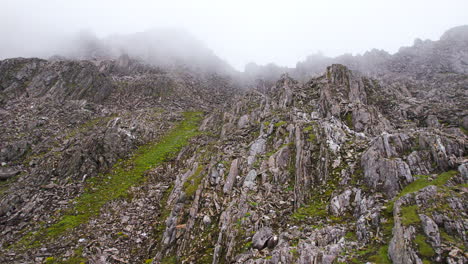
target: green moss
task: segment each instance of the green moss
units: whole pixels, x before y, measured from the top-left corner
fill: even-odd
[[[199,186],[203,178],[201,173],[203,170],[203,166],[200,165],[192,176],[189,177],[184,184],[184,190],[187,197],[192,197],[195,193]]]
[[[263,125],[266,127],[268,127],[270,124],[270,122],[266,121],[262,123],[264,124]]]
[[[309,142],[315,143],[317,142],[316,135],[312,132],[310,133],[309,134],[307,140]]]
[[[258,203],[256,202],[249,202],[249,206],[250,205],[253,207],[257,207],[258,205]]]
[[[291,216],[293,219],[301,221],[306,219],[310,217],[326,217],[328,214],[326,210],[326,206],[325,203],[317,202],[315,202],[310,204],[303,207],[298,208]]]
[[[394,224],[394,219],[392,215],[391,216],[387,216],[386,221],[382,223],[382,231],[385,238],[390,238],[392,236],[392,232]]]
[[[251,241],[247,242],[244,246],[246,248],[251,248],[253,242]]]
[[[420,190],[421,189],[430,185],[434,185],[438,187],[440,187],[446,184],[448,180],[449,180],[459,172],[455,171],[448,171],[438,175],[434,180],[430,180],[429,181],[428,176],[422,175],[418,175],[419,178],[414,181],[403,188],[403,189],[398,195],[396,199],[405,195],[409,193],[412,193]]]
[[[443,241],[445,241],[452,244],[456,244],[457,243],[457,239],[454,237],[448,234],[445,230],[441,229],[440,231],[440,235]]]
[[[358,185],[359,182],[363,179],[364,173],[362,168],[360,167],[353,172],[353,173],[351,177],[351,181],[350,182],[352,186]],[[364,185],[360,188],[366,189],[366,187]]]
[[[383,245],[378,249],[377,254],[373,255],[369,257],[369,260],[375,263],[384,264],[390,264],[392,263],[389,258],[388,255],[388,245]]]
[[[300,256],[298,250],[295,248],[291,249],[289,252],[293,255],[293,259],[297,260],[299,257]]]
[[[365,247],[363,248],[362,248],[356,252],[359,257],[367,256],[374,252],[378,251],[377,250],[371,247]],[[369,245],[367,246],[371,246],[373,245]]]
[[[85,264],[87,261],[87,259],[80,257],[71,257],[65,260],[61,260],[57,258],[53,257],[47,257],[44,261],[43,263],[46,264]]]
[[[46,264],[52,264],[56,263],[55,258],[53,257],[47,257],[44,262]]]
[[[186,112],[182,121],[159,141],[155,143],[150,144],[140,147],[133,156],[129,160],[116,164],[110,173],[89,180],[83,194],[75,199],[75,206],[65,213],[59,221],[37,234],[32,241],[23,241],[28,245],[32,244],[34,240],[52,238],[62,234],[67,231],[87,222],[92,217],[98,215],[102,206],[112,200],[122,197],[126,197],[128,189],[142,180],[146,171],[161,164],[165,161],[175,156],[180,149],[187,144],[190,138],[198,134],[197,129],[203,115],[198,112]]]
[[[419,252],[422,257],[429,258],[433,257],[435,254],[435,252],[431,246],[426,242],[426,238],[424,235],[420,234],[418,234],[415,239],[414,242],[416,243]]]
[[[146,259],[144,263],[147,264],[149,264],[153,262],[153,259]]]
[[[349,231],[345,234],[345,238],[352,241],[356,241],[357,239],[357,237],[356,232],[350,231]]]
[[[412,225],[420,223],[420,219],[417,213],[417,209],[418,207],[417,205],[413,205],[411,206],[405,206],[401,208],[401,210],[402,224],[406,226]]]
[[[313,129],[313,126],[308,126],[306,127],[305,127],[303,131],[306,133],[307,133]]]
[[[273,125],[277,128],[286,124],[288,123],[284,121],[280,121],[274,124],[276,125]]]
[[[344,119],[344,120],[346,124],[349,128],[353,129],[352,113],[350,112],[349,112],[345,114]]]
[[[461,251],[466,251],[466,248],[464,243],[460,238],[449,235],[442,227],[440,230],[440,234],[442,241],[448,244],[453,245],[461,249],[463,250]]]
[[[316,143],[317,139],[317,138],[314,132],[314,126],[312,125],[305,127],[303,131],[308,134],[307,141],[314,143]]]
[[[430,185],[434,185],[440,187],[445,185],[457,172],[455,171],[449,171],[439,174],[434,180],[430,180],[428,176],[420,175],[414,177],[418,178],[412,183],[406,186],[393,200],[389,201],[383,214],[385,217],[386,221],[382,221],[382,226],[383,240],[387,242],[391,238],[393,226],[394,225],[393,214],[394,204],[396,200],[405,195],[416,192],[425,187]],[[402,207],[400,212],[403,225],[407,226],[410,225],[416,225],[420,223],[420,221],[417,210],[418,208],[416,204],[411,206],[406,206]],[[432,254],[430,246],[429,247],[425,241],[424,236],[419,235],[419,236],[415,242],[423,253],[426,257]],[[379,256],[387,255],[382,253],[387,249],[381,248],[386,245],[382,245],[378,250],[371,250],[376,253],[368,259],[376,263],[390,263],[388,262],[384,262]],[[440,236],[444,239],[444,235],[442,231]],[[384,243],[388,246],[388,242]]]
[[[176,256],[169,256],[171,257],[167,257],[161,260],[161,264],[175,264],[177,263],[177,259]]]

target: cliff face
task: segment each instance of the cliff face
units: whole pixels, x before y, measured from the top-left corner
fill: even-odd
[[[338,63],[324,67],[321,74],[302,83],[286,74],[268,86],[269,81],[257,82],[252,89],[240,89],[237,81],[230,76],[197,72],[186,68],[168,69],[145,65],[127,56],[114,60],[68,61],[61,60],[11,59],[0,62],[0,93],[2,100],[0,111],[0,196],[0,261],[7,263],[374,263],[467,263],[467,203],[467,83],[466,66],[458,54],[449,71],[432,59],[418,60],[432,55],[434,49],[418,45],[405,52],[418,55],[405,61],[396,55],[387,64],[395,69],[379,73],[358,72]],[[445,53],[464,54],[464,29],[456,28],[446,33],[438,43],[454,47]],[[400,72],[395,67],[416,65]]]

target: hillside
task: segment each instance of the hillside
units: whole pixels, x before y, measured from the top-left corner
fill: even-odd
[[[209,57],[209,63],[194,64],[212,53],[200,53],[180,64],[173,57],[160,64],[139,55],[139,49],[118,54],[77,57],[57,56],[48,60],[33,58],[13,58],[0,61],[0,262],[5,263],[311,263],[467,263],[468,219],[468,133],[468,26],[449,29],[438,41],[419,41],[393,55],[374,50],[359,57],[320,58],[313,56],[293,69],[250,67],[256,73],[237,74],[216,57]],[[128,39],[116,36],[113,41],[124,46]]]

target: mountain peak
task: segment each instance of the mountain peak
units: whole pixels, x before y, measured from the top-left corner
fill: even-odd
[[[454,27],[444,32],[440,39],[443,40],[447,41],[448,40],[459,41],[468,42],[468,25],[464,25],[460,26]]]

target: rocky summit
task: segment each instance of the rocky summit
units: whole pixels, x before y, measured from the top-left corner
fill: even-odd
[[[173,63],[169,57],[160,65],[134,54],[109,55],[102,46],[78,57],[55,56],[47,60],[35,58],[13,58],[0,61],[0,263],[248,263],[252,264],[303,263],[379,263],[414,264],[439,263],[463,264],[468,262],[468,25],[448,30],[438,41],[416,40],[413,46],[404,48],[392,55],[377,49],[358,56],[345,55],[334,58],[312,56],[294,68],[250,65],[245,73],[238,73],[210,54],[211,67],[193,66],[188,59]]]

